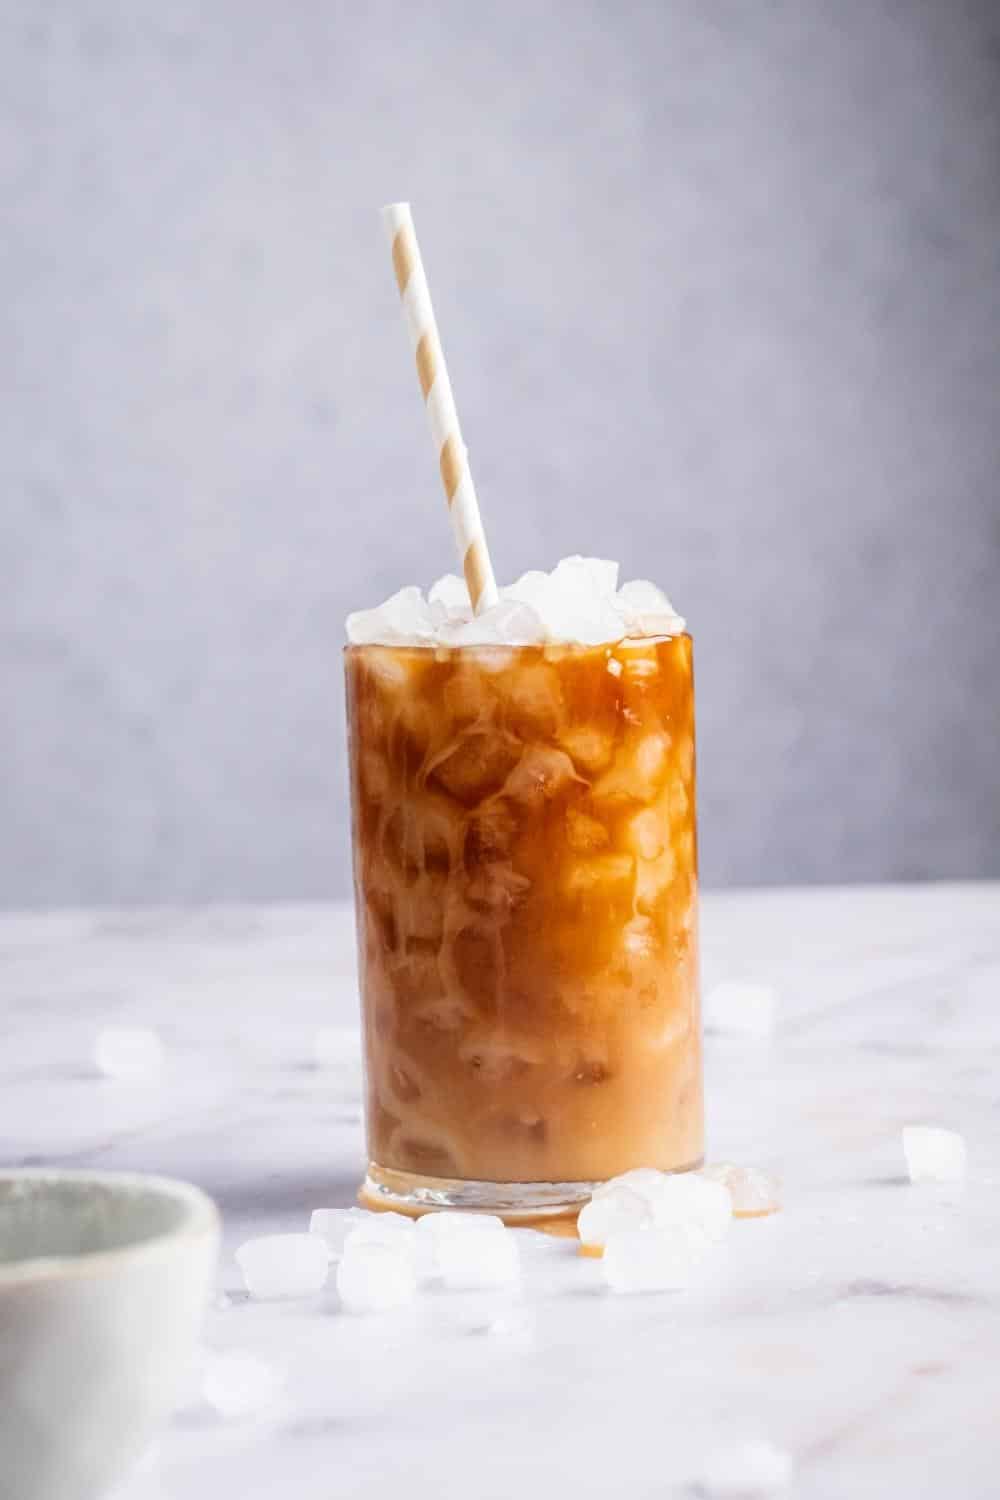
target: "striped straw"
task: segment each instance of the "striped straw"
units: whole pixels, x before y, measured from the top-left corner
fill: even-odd
[[[436,451],[462,567],[474,612],[478,614],[496,604],[499,597],[486,543],[476,495],[424,271],[408,202],[384,206],[382,216],[391,246],[392,259]]]

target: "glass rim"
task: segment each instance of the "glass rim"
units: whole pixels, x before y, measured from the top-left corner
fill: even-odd
[[[655,635],[635,637],[622,637],[617,640],[590,644],[570,641],[557,641],[522,643],[462,643],[436,642],[432,643],[402,642],[395,644],[380,642],[345,642],[341,649],[345,657],[367,653],[410,653],[425,657],[439,657],[443,660],[453,655],[470,656],[495,656],[499,654],[511,655],[530,652],[582,655],[603,652],[609,655],[619,648],[632,649],[684,639],[694,642],[690,631],[686,629],[669,635]]]

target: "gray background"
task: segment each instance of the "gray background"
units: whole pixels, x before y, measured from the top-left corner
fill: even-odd
[[[449,534],[376,210],[388,198],[412,199],[500,576],[577,550],[621,557],[625,573],[661,580],[696,632],[703,868],[710,883],[1000,875],[1000,7],[988,0],[662,0],[658,3],[352,3],[258,0],[6,0],[0,54],[0,304],[5,392],[0,408],[3,544],[0,556],[0,901],[17,904],[328,896],[349,887],[339,646],[344,612],[451,567]]]

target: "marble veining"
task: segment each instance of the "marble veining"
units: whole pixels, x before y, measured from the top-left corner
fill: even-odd
[[[341,1315],[332,1289],[306,1304],[257,1304],[242,1296],[232,1248],[251,1233],[304,1227],[311,1207],[350,1203],[363,1162],[359,1066],[350,1060],[320,1070],[310,1060],[317,1027],[356,1022],[352,918],[346,905],[0,916],[0,993],[6,1046],[0,1059],[0,1161],[162,1171],[191,1179],[216,1196],[226,1219],[220,1288],[231,1295],[212,1312],[205,1337],[212,1348],[248,1348],[283,1365],[287,1393],[265,1422],[226,1425],[191,1400],[117,1500],[364,1496],[686,1496],[706,1453],[723,1441],[764,1435],[796,1455],[796,1497],[988,1496],[1000,1489],[996,1437],[1000,1340],[1000,884],[734,892],[704,898],[704,979],[766,979],[781,990],[780,1026],[770,1043],[709,1038],[707,1052],[710,1155],[774,1167],[785,1180],[786,1210],[774,1219],[736,1223],[714,1275],[686,1294],[618,1299],[604,1292],[599,1268],[556,1240],[527,1253],[524,1296],[537,1320],[534,1347],[509,1347],[481,1333],[497,1299],[427,1293],[404,1312],[368,1320]],[[159,1082],[138,1087],[96,1078],[91,1062],[93,1036],[104,1022],[153,1024],[163,1036],[170,1060]],[[971,1171],[964,1189],[912,1188],[906,1181],[898,1132],[918,1120],[949,1124],[967,1135]]]

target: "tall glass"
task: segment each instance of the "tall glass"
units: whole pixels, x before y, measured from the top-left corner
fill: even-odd
[[[596,647],[349,647],[345,649],[359,964],[364,1028],[369,1168],[364,1194],[394,1207],[465,1206],[515,1216],[564,1212],[588,1196],[595,1183],[639,1165],[675,1171],[694,1168],[703,1158],[703,1091],[698,979],[694,716],[691,638],[682,636]]]

